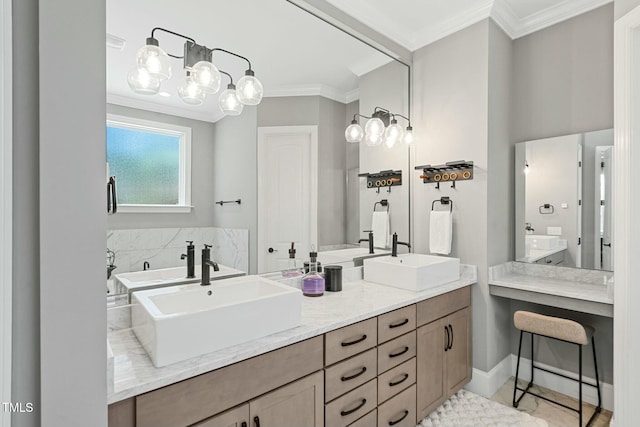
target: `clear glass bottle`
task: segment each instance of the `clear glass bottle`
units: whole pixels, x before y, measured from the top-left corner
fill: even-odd
[[[288,278],[293,278],[302,276],[304,274],[301,269],[297,267],[295,258],[296,250],[294,246],[296,242],[292,242],[289,251],[288,268],[282,272],[282,276]]]
[[[317,252],[314,251],[313,245],[310,254],[309,272],[302,278],[302,287],[303,295],[312,297],[323,296],[325,289],[325,278],[318,272],[317,257]]]

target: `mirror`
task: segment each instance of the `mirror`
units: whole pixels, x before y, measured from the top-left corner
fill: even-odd
[[[142,270],[145,260],[151,269],[184,266],[186,262],[180,259],[188,240],[195,240],[197,265],[203,243],[213,244],[212,258],[225,265],[254,274],[287,267],[287,249],[291,241],[296,241],[298,261],[307,260],[310,244],[320,250],[342,248],[357,244],[363,230],[369,229],[374,202],[385,197],[391,200],[392,229],[404,240],[408,239],[409,211],[408,207],[409,157],[407,147],[365,147],[345,142],[344,131],[356,112],[370,116],[376,105],[408,116],[407,68],[365,44],[283,0],[243,0],[231,3],[220,0],[195,0],[187,6],[177,2],[144,0],[133,3],[123,0],[109,0],[107,7],[107,44],[116,46],[107,50],[107,113],[191,127],[192,131],[192,208],[190,213],[118,213],[108,217],[108,247],[115,255],[113,274]],[[173,76],[162,84],[161,91],[169,96],[134,94],[127,85],[127,74],[133,65],[136,53],[154,27],[163,27],[192,37],[199,43],[231,50],[249,58],[253,69],[264,86],[265,96],[258,106],[245,106],[239,117],[223,116],[218,109],[218,95],[208,95],[201,107],[188,106],[179,99],[175,91],[184,73],[181,60],[172,58]],[[315,201],[309,203],[313,220],[296,222],[301,198],[271,184],[264,186],[266,169],[260,160],[276,154],[260,149],[262,143],[275,139],[290,142],[294,139],[315,138],[317,149],[317,163],[312,167],[285,168],[295,154],[280,158],[285,167],[270,173],[288,173],[283,183],[309,182],[316,187]],[[368,173],[388,169],[403,170],[405,183],[388,194],[367,189],[365,179],[358,177],[366,166]],[[246,63],[217,52],[213,62],[237,79],[244,74]],[[183,40],[159,33],[160,46],[171,54],[181,55]],[[275,213],[269,221],[263,221],[269,202]],[[267,241],[269,230],[281,230],[275,241]],[[316,128],[312,137],[304,134],[310,128]],[[118,49],[118,39],[124,40],[124,48]],[[221,205],[217,201],[242,201]],[[306,233],[308,237],[306,242],[299,236]]]
[[[596,131],[525,142],[516,144],[516,261],[590,269],[613,270],[612,238],[613,234],[612,193],[614,172],[613,167],[613,154],[614,136],[613,129]]]

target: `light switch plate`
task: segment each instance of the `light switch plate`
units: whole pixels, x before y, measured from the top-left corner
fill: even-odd
[[[566,203],[562,203],[561,206],[562,209],[568,209],[568,204]]]
[[[547,235],[557,236],[561,236],[562,234],[562,228],[560,227],[547,227]]]

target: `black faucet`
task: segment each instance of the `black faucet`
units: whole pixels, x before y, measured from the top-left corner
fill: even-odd
[[[392,252],[391,256],[393,257],[397,257],[397,246],[399,245],[403,245],[407,247],[408,249],[412,248],[410,244],[405,242],[399,242],[398,240],[397,233],[393,233],[392,246]]]
[[[202,259],[201,266],[202,268],[201,285],[204,286],[210,285],[210,267],[213,267],[214,271],[219,271],[219,267],[217,263],[210,260],[210,251],[211,245],[205,244],[202,253]]]
[[[534,232],[535,231],[534,227],[533,229],[531,223],[527,223],[529,222],[525,223],[525,230],[528,231]]]
[[[368,239],[360,239],[357,243],[368,242],[369,246],[369,254],[374,254],[374,246],[373,231],[371,230],[365,230],[362,232],[368,232]]]
[[[187,259],[187,278],[195,278],[195,246],[193,245],[193,241],[185,241],[188,243],[187,250],[187,254],[181,254],[181,260]]]
[[[144,261],[143,266],[143,270],[145,271],[149,269],[150,269],[150,265],[148,261]]]

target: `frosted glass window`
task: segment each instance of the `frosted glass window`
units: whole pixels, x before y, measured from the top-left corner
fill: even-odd
[[[109,176],[116,176],[117,198],[120,207],[146,207],[161,206],[167,208],[179,206],[185,207],[190,204],[189,171],[190,159],[187,158],[190,153],[190,129],[175,126],[123,117],[110,116],[107,122],[106,133],[107,162],[109,166]]]

